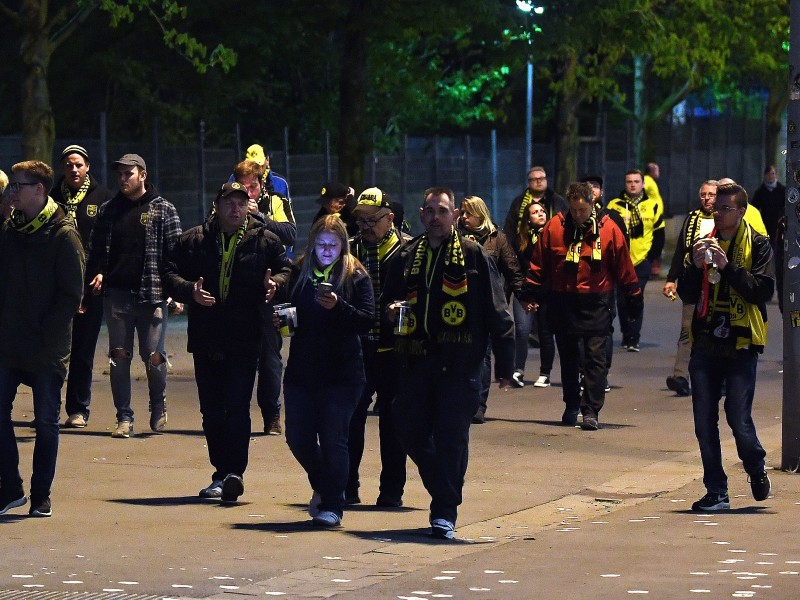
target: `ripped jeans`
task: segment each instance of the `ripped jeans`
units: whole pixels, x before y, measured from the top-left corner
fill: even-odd
[[[149,392],[150,408],[164,406],[167,371],[167,359],[165,349],[165,340],[167,317],[166,302],[155,304],[136,303],[136,293],[125,290],[108,288],[104,299],[104,310],[109,336],[109,348],[110,380],[117,421],[134,421],[131,405],[131,362],[133,353],[134,331],[138,334],[139,354],[145,365]]]

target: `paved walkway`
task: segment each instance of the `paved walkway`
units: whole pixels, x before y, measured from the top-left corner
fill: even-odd
[[[377,495],[377,418],[370,417],[362,477],[361,505],[347,511],[340,531],[311,529],[305,510],[311,489],[282,438],[254,435],[242,503],[228,508],[196,497],[212,475],[201,430],[190,358],[185,353],[185,328],[176,323],[167,337],[173,370],[168,385],[169,431],[161,435],[147,433],[146,388],[140,364],[134,389],[138,436],[129,440],[112,439],[113,411],[105,368],[105,336],[98,345],[93,410],[88,429],[63,431],[51,519],[29,519],[21,508],[0,517],[0,597],[83,598],[282,596],[288,598],[619,598],[643,595],[652,598],[798,598],[800,547],[796,539],[800,508],[800,477],[770,470],[775,496],[762,504],[753,501],[729,434],[724,434],[726,466],[730,478],[732,510],[700,516],[687,509],[703,492],[689,400],[666,391],[664,380],[670,371],[681,307],[660,297],[657,281],[648,287],[642,353],[616,352],[610,379],[612,386],[598,433],[562,427],[558,368],[551,388],[491,392],[487,424],[473,427],[470,462],[455,542],[434,541],[427,534],[427,496],[412,464],[402,510],[380,510],[371,505]],[[772,334],[760,367],[754,416],[771,467],[779,467],[781,430],[781,348],[778,308],[771,304]],[[31,417],[31,398],[22,388],[14,411],[25,479],[29,479],[33,435],[23,423]],[[527,380],[537,375],[538,353],[530,356]],[[262,425],[254,410],[254,431]]]

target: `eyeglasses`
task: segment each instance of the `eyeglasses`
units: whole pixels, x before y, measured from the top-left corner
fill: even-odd
[[[739,208],[735,206],[720,205],[722,206],[715,206],[712,208],[712,212],[715,213],[727,214],[728,213],[739,210]]]
[[[21,186],[35,186],[39,183],[23,182],[13,181],[15,182],[10,182],[7,186],[7,192],[18,192]]]
[[[546,176],[542,177],[530,177],[528,178],[528,182],[542,182],[547,180]]]
[[[373,228],[383,219],[389,215],[387,213],[375,219],[356,219],[357,226],[368,228]]]

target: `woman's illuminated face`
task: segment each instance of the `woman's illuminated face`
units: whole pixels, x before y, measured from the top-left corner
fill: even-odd
[[[340,257],[342,250],[342,243],[338,236],[331,232],[325,231],[318,234],[315,242],[314,251],[318,264],[322,267],[326,267],[334,263]]]

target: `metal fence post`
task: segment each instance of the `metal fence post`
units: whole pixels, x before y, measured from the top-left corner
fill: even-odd
[[[152,119],[151,139],[152,165],[151,172],[148,172],[148,176],[152,175],[151,179],[154,186],[159,190],[159,182],[160,164],[159,159],[160,155],[159,142],[159,121],[157,116]]]
[[[329,183],[332,179],[332,165],[331,146],[330,131],[326,129],[325,132],[325,149],[324,153],[325,171],[325,181]]]
[[[469,134],[466,133],[464,141],[464,154],[465,158],[464,171],[464,186],[465,184],[464,193],[465,197],[469,195],[472,192],[470,158],[471,160],[471,143]]]
[[[496,129],[491,129],[491,155],[490,159],[491,177],[492,203],[492,220],[496,223],[498,222],[499,214],[499,200],[498,196],[499,192],[498,187],[498,152],[497,133]]]
[[[290,182],[291,178],[290,169],[289,144],[289,128],[285,126],[284,130],[283,141],[284,148],[285,166],[285,179]]]
[[[100,180],[103,185],[107,187],[108,185],[108,155],[107,134],[106,113],[101,111],[100,116],[99,132],[100,136],[99,144],[100,146]]]
[[[400,196],[401,202],[405,207],[407,192],[407,181],[408,171],[407,164],[408,138],[407,134],[403,134],[402,138],[401,155],[401,162],[400,169],[401,167],[400,180]]]
[[[199,220],[201,223],[205,220],[205,216],[207,212],[205,198],[205,157],[204,153],[205,135],[205,124],[203,119],[199,124],[198,155],[198,200]]]

